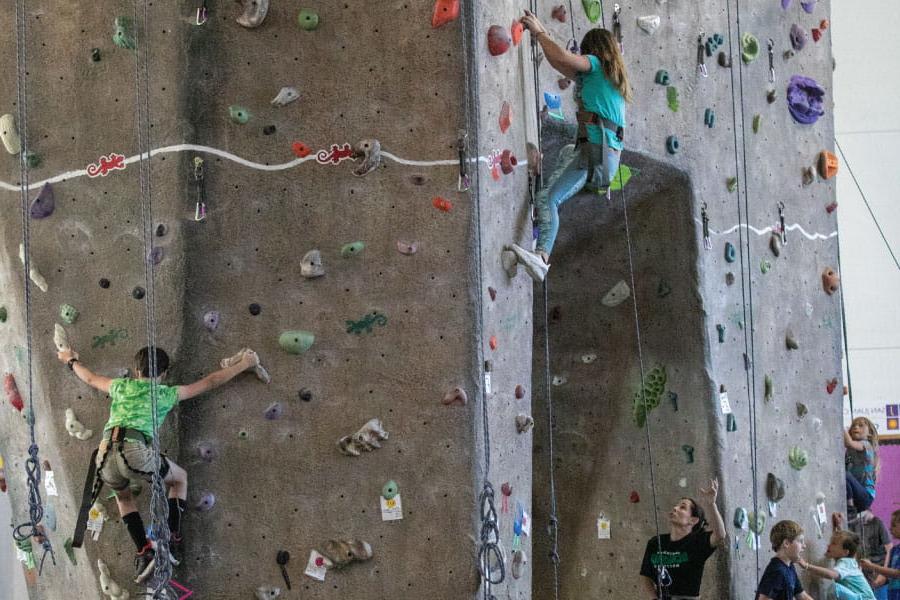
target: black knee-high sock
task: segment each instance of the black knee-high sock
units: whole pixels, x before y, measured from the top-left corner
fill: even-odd
[[[173,537],[177,538],[181,538],[181,530],[182,514],[185,508],[185,501],[178,498],[168,498],[168,505],[169,510],[168,521],[168,526]]]
[[[148,543],[142,519],[139,512],[135,511],[122,516],[123,523],[125,523],[129,533],[135,544],[138,551],[141,551]]]

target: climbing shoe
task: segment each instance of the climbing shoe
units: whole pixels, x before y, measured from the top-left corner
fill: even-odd
[[[142,583],[148,579],[153,573],[155,566],[155,552],[151,542],[148,542],[140,552],[136,553],[134,561],[135,575],[134,582],[138,584]]]
[[[531,278],[536,282],[543,282],[549,269],[549,265],[545,263],[542,257],[535,252],[528,251],[516,244],[513,244],[508,248],[515,253],[518,263],[522,265]]]

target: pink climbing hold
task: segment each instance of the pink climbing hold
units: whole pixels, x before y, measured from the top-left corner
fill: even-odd
[[[200,500],[196,503],[195,507],[197,511],[203,512],[207,512],[211,510],[215,504],[216,499],[214,494],[210,492],[204,492],[201,496]]]
[[[510,29],[512,40],[514,46],[518,46],[520,44],[524,31],[524,27],[522,23],[518,20],[514,20],[512,24]]]
[[[552,9],[551,15],[553,19],[563,23],[567,22],[567,11],[565,5],[558,5]]]
[[[203,460],[207,462],[211,462],[215,456],[215,452],[211,445],[207,443],[198,444],[197,449],[199,455]]]
[[[491,336],[489,340],[489,345],[491,349],[492,350],[496,350],[499,344],[496,336]]]
[[[838,384],[838,379],[836,378],[832,378],[831,380],[826,382],[826,390],[828,394],[832,394],[836,388]]]
[[[5,391],[10,404],[18,411],[20,412],[24,409],[24,404],[13,375],[11,374],[6,374],[4,382]]]
[[[418,248],[418,242],[413,242],[397,241],[396,244],[398,252],[405,255],[412,255],[416,253]]]
[[[634,503],[639,503],[640,501],[640,496],[638,492],[633,490],[630,494],[629,498],[629,502]]]
[[[432,17],[432,28],[438,28],[458,18],[460,10],[459,0],[436,0]]]
[[[504,28],[498,25],[493,25],[489,28],[488,35],[488,48],[491,55],[496,56],[502,55],[508,51],[512,42],[508,31]]]
[[[511,125],[511,107],[507,101],[503,101],[499,117],[499,123],[500,129],[502,133],[506,133]]]

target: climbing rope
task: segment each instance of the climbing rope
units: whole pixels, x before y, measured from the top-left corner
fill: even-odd
[[[152,442],[153,468],[150,505],[151,525],[156,541],[156,559],[152,582],[154,598],[166,598],[172,574],[169,547],[168,506],[165,488],[160,472],[162,457],[160,453],[158,406],[159,395],[155,309],[155,288],[153,276],[152,243],[152,207],[151,154],[152,145],[150,137],[151,120],[150,71],[150,34],[149,3],[145,0],[133,0],[136,45],[135,54],[135,98],[139,161],[139,188],[144,251],[145,305],[145,316],[149,362],[150,389],[153,437]],[[145,33],[144,39],[139,38],[141,32]],[[143,8],[139,14],[138,5]]]
[[[43,552],[39,567],[40,575],[48,553],[55,566],[55,555],[50,541],[40,525],[44,512],[40,490],[41,476],[41,466],[35,428],[36,416],[33,389],[33,357],[30,273],[31,268],[30,235],[30,221],[28,197],[29,177],[27,162],[28,152],[27,78],[27,33],[26,0],[15,0],[17,71],[16,87],[17,113],[21,142],[21,151],[19,157],[23,252],[26,357],[27,369],[27,391],[28,407],[27,420],[30,436],[29,456],[25,464],[28,491],[29,521],[17,526],[13,531],[14,540],[21,543],[32,537],[42,546]]]
[[[752,489],[753,509],[758,521],[759,510],[757,445],[756,392],[752,279],[749,272],[751,249],[749,232],[745,239],[741,225],[745,221],[749,226],[749,196],[746,155],[747,147],[745,128],[741,128],[742,155],[738,150],[737,129],[738,108],[736,90],[740,92],[740,115],[745,115],[742,67],[738,66],[738,88],[734,82],[734,68],[731,69],[731,84],[735,170],[741,170],[743,177],[743,212],[741,205],[741,184],[737,188],[737,204],[742,303],[744,341],[745,381],[747,390]],[[728,30],[729,56],[734,56],[731,10],[730,0],[726,0],[726,10],[729,26]],[[740,0],[735,0],[737,15],[736,23],[738,40],[742,34],[740,23]],[[759,543],[755,545],[756,574],[759,575],[760,567]],[[733,65],[743,63],[740,61],[731,61]],[[745,248],[747,253],[747,264],[745,265]]]

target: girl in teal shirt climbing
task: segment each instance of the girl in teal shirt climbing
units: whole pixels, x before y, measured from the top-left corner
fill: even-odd
[[[549,260],[559,229],[559,207],[587,186],[606,193],[618,169],[623,144],[627,102],[631,102],[632,96],[622,54],[614,35],[606,29],[596,28],[588,31],[581,42],[580,55],[565,50],[552,40],[544,27],[533,13],[526,10],[521,22],[539,43],[549,63],[563,75],[576,81],[576,99],[578,103],[578,142],[576,146],[568,146],[561,151],[557,169],[545,188],[536,197],[539,234],[535,253],[514,244],[509,247],[516,255],[518,261],[535,281],[543,281],[549,267]]]

